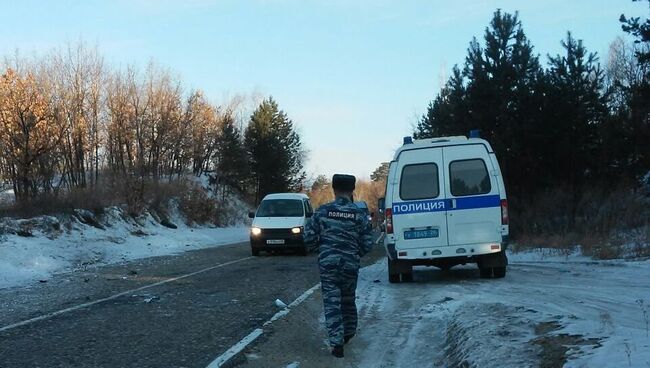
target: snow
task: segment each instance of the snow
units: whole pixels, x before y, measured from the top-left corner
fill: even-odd
[[[350,366],[369,367],[413,366],[422,367],[456,366],[479,367],[538,367],[542,359],[550,366],[581,367],[650,367],[650,339],[648,331],[648,314],[650,310],[650,261],[597,261],[572,253],[565,254],[547,251],[533,251],[509,255],[510,264],[506,279],[480,280],[476,266],[457,267],[446,273],[433,268],[416,267],[414,283],[388,284],[385,261],[361,270],[357,295],[360,320],[357,343],[350,346],[355,357]]]
[[[186,251],[248,241],[249,234],[249,222],[247,215],[250,208],[233,190],[224,196],[218,195],[226,215],[222,220],[227,227],[189,226],[178,209],[178,202],[174,200],[169,203],[169,221],[179,228],[171,229],[161,225],[162,219],[148,211],[136,219],[126,215],[120,207],[108,207],[100,222],[91,211],[76,209],[73,216],[40,216],[35,218],[18,220],[10,218],[0,218],[0,289],[21,285],[38,280],[45,281],[54,274],[88,267],[130,261],[143,258],[176,254]],[[186,176],[204,189],[212,199],[216,197],[209,185],[209,174],[204,174],[199,177],[192,175]],[[0,191],[0,202],[13,198],[13,190]],[[32,236],[17,236],[22,232]]]
[[[0,205],[5,205],[14,203],[15,199],[14,189],[7,189],[5,190],[0,190]],[[2,187],[1,183],[0,187]]]
[[[47,216],[38,219],[16,220],[4,219],[6,223],[20,225],[27,221],[37,224],[30,227],[34,236],[24,237],[13,234],[2,235],[0,242],[0,288],[4,288],[22,285],[38,280],[45,281],[54,274],[93,266],[123,262],[150,257],[175,254],[186,251],[248,241],[248,228],[242,225],[228,228],[202,227],[189,227],[177,216],[171,219],[179,227],[172,230],[161,225],[150,215],[143,216],[139,221],[127,221],[119,208],[109,208],[106,215],[108,223],[105,230],[84,224],[76,220],[72,222],[70,231],[49,231],[46,222],[59,222],[55,217]]]

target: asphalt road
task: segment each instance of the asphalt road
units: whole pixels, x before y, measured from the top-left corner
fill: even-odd
[[[204,367],[276,313],[275,298],[288,303],[319,282],[315,256],[278,255],[251,257],[248,242],[188,252],[175,256],[150,258],[134,262],[59,275],[48,282],[25,288],[0,290],[0,367]],[[383,256],[383,249],[377,247],[363,261],[368,265]]]

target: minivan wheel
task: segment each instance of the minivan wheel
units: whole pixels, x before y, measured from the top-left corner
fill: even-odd
[[[402,282],[413,282],[413,273],[411,272],[407,273],[402,273]]]
[[[506,274],[506,267],[494,267],[493,270],[494,278],[504,278]]]
[[[397,273],[397,268],[395,264],[396,262],[392,260],[388,259],[388,272],[389,282],[392,283],[399,283],[400,281],[400,275],[398,271]]]
[[[306,247],[301,249],[298,252],[299,255],[303,256],[307,256],[308,252]]]
[[[259,256],[260,252],[260,250],[258,249],[252,248],[251,250],[252,256]]]
[[[492,278],[493,270],[491,267],[486,267],[482,268],[479,268],[480,273],[480,277],[486,279]]]

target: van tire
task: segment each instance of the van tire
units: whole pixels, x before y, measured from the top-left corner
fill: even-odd
[[[260,250],[253,248],[251,250],[252,256],[259,256],[260,254]]]
[[[484,268],[479,268],[481,278],[486,279],[492,278],[493,272],[493,268],[489,267],[482,267]]]
[[[401,281],[399,272],[397,270],[396,261],[394,261],[389,258],[388,259],[388,274],[389,282],[392,283],[400,283],[400,280]]]
[[[401,274],[402,282],[413,282],[413,273],[411,272],[407,273],[403,273]]]
[[[495,267],[494,269],[493,267],[493,272],[494,278],[504,278],[506,275],[506,267]]]
[[[307,248],[306,247],[301,249],[298,252],[299,255],[303,256],[307,256],[308,254]]]

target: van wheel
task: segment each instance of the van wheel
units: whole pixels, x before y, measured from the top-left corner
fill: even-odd
[[[494,278],[504,278],[506,274],[506,267],[494,267],[493,270]]]
[[[388,272],[389,282],[392,283],[399,283],[400,281],[400,275],[398,271],[397,272],[396,262],[389,259],[388,260]]]
[[[402,282],[413,282],[413,273],[411,272],[407,273],[403,273],[401,274],[402,278]]]
[[[253,248],[252,249],[252,256],[259,256],[260,252],[260,250]]]
[[[486,279],[492,278],[493,270],[491,267],[487,267],[483,268],[479,268],[480,273],[480,277]]]
[[[303,256],[307,256],[308,252],[306,247],[301,249],[298,252],[299,255]]]

